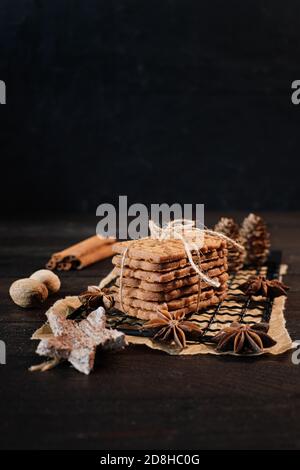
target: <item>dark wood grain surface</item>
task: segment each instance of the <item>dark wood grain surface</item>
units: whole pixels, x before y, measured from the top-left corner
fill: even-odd
[[[238,358],[205,356],[174,357],[142,347],[131,347],[120,353],[99,354],[95,371],[88,378],[65,364],[47,373],[29,373],[27,367],[40,361],[34,352],[37,344],[29,339],[33,331],[43,323],[45,310],[58,296],[51,299],[42,309],[24,310],[15,306],[7,294],[12,280],[30,275],[33,271],[42,267],[51,253],[94,233],[96,221],[94,217],[55,217],[31,221],[27,219],[1,221],[0,231],[1,269],[0,292],[0,339],[7,343],[7,364],[0,366],[0,448],[69,449],[216,449],[300,448],[300,366],[292,365],[290,352],[278,357]],[[280,214],[268,213],[266,217],[271,229],[273,248],[283,250],[283,261],[290,265],[286,281],[291,287],[286,310],[287,326],[293,339],[300,339],[299,310],[300,249],[300,224],[299,213]],[[110,259],[82,271],[61,274],[62,284],[60,296],[77,294],[88,285],[97,283],[110,269]],[[207,215],[206,222],[210,225],[216,221],[219,213]]]

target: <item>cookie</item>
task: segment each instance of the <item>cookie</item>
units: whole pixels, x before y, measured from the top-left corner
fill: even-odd
[[[123,295],[123,303],[132,307],[136,307],[141,308],[148,310],[157,310],[157,308],[163,304],[165,304],[169,310],[172,310],[186,307],[198,301],[198,290],[197,292],[175,299],[168,301],[151,301],[143,300],[131,297],[127,297]],[[227,292],[227,283],[226,281],[221,284],[220,288],[214,289],[210,286],[208,286],[201,288],[200,298],[205,299],[209,298],[215,295],[219,296]],[[119,302],[119,291],[116,286],[113,290],[112,294],[115,300],[115,301]]]
[[[205,300],[201,300],[197,305],[197,301],[189,306],[178,309],[172,311],[172,315],[178,313],[187,315],[187,314],[196,312],[198,307],[198,310],[202,310],[206,308],[211,307],[214,305],[218,305],[221,301],[225,299],[226,295],[226,292],[218,296],[214,295],[209,298]],[[125,313],[130,316],[145,320],[149,320],[155,318],[157,315],[157,310],[147,310],[143,308],[133,307],[128,306],[123,304],[124,309],[123,313]],[[118,310],[122,311],[121,306],[117,301],[115,306]],[[161,307],[164,305],[162,304],[159,306]]]
[[[139,260],[126,256],[124,266],[133,269],[137,269],[145,271],[162,272],[166,272],[185,267],[191,264],[186,257],[176,261],[163,263],[151,263],[147,261]],[[226,248],[222,250],[216,250],[210,251],[199,257],[202,262],[217,260],[227,255],[228,251]],[[115,255],[112,259],[112,263],[116,266],[121,268],[122,259],[122,255]],[[198,256],[193,256],[193,261],[197,264],[198,260]]]
[[[168,292],[153,292],[144,290],[138,287],[131,287],[123,286],[122,292],[123,298],[129,297],[138,298],[136,299],[151,301],[167,301],[179,298],[192,293],[197,293],[199,288],[199,283],[193,285],[180,288],[172,290]],[[226,272],[217,277],[221,284],[222,284],[228,280],[228,275]],[[201,280],[200,286],[205,288],[208,284]],[[115,288],[118,289],[118,287]]]
[[[187,276],[187,277],[175,280],[165,283],[152,283],[138,279],[132,278],[123,277],[123,286],[142,288],[141,289],[153,292],[167,292],[175,289],[194,284],[199,282],[199,278],[198,274],[193,276]],[[120,286],[120,279],[118,278],[115,285]]]
[[[195,271],[193,267],[189,265],[187,267],[172,271],[163,273],[159,273],[148,271],[139,270],[135,270],[128,268],[123,268],[123,277],[134,278],[150,282],[160,283],[164,283],[168,282],[195,274]],[[209,270],[214,268],[215,269],[219,268],[227,269],[227,258],[220,258],[220,260],[213,261],[208,263],[201,263],[201,267],[203,271],[209,274]],[[115,267],[113,271],[119,277],[121,273],[121,268]]]
[[[198,293],[182,298],[183,300],[179,302],[182,299],[177,299],[167,302],[144,301],[139,299],[131,298],[128,297],[124,298],[123,296],[123,305],[146,310],[155,311],[161,306],[164,305],[168,310],[172,310],[189,306],[198,301]],[[214,295],[214,291],[210,288],[202,289],[200,296],[200,300],[206,300]],[[114,292],[113,296],[116,302],[120,303],[119,294],[118,292]],[[220,293],[224,292],[224,287],[222,292],[221,290]]]
[[[121,254],[128,248],[127,255],[131,258],[147,261],[151,263],[161,263],[179,260],[186,257],[186,253],[182,241],[177,239],[159,240],[151,238],[146,238],[144,239],[127,241],[114,244],[112,248],[113,252]],[[215,236],[205,234],[204,239],[204,244],[201,248],[201,253],[206,253],[213,250],[218,250],[226,248],[226,241]]]
[[[199,282],[199,274],[194,274],[178,279],[173,280],[168,282],[150,282],[132,277],[127,277],[123,276],[122,280],[124,286],[134,287],[153,292],[166,292],[186,286],[195,284]],[[211,269],[205,273],[210,277],[216,277],[227,271],[227,265],[221,266],[215,269]],[[119,286],[120,284],[119,277],[115,283]]]

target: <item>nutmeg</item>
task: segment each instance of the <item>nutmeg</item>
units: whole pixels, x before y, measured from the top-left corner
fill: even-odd
[[[9,292],[12,299],[14,303],[21,307],[26,308],[38,306],[46,300],[48,296],[48,290],[46,286],[42,283],[34,279],[26,278],[14,281],[11,286]]]
[[[51,271],[46,269],[42,269],[33,273],[30,277],[30,279],[34,279],[44,284],[47,288],[49,292],[49,294],[52,293],[59,291],[61,284],[59,277]]]

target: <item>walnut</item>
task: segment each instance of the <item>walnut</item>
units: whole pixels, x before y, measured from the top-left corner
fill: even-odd
[[[44,284],[47,288],[49,292],[49,294],[51,293],[55,293],[60,290],[61,283],[59,277],[51,271],[46,269],[42,269],[33,273],[30,277],[30,279],[34,279]]]
[[[42,283],[34,279],[26,278],[17,280],[11,285],[9,292],[12,299],[14,303],[21,307],[26,308],[34,307],[39,305],[47,299],[48,295],[48,290],[46,286]]]

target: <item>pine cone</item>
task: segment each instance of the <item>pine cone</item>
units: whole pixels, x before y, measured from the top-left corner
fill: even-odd
[[[214,230],[223,234],[237,242],[240,242],[239,233],[239,227],[237,223],[232,218],[228,218],[222,217],[219,221],[215,226]],[[245,252],[238,250],[235,246],[228,244],[228,257],[227,255],[228,263],[228,268],[230,272],[236,272],[242,268],[244,263],[245,257]]]
[[[263,265],[266,261],[268,257],[270,250],[270,235],[268,231],[265,223],[262,218],[252,213],[251,212],[244,220],[240,231],[240,235],[242,243],[246,250],[246,263],[253,265]]]

